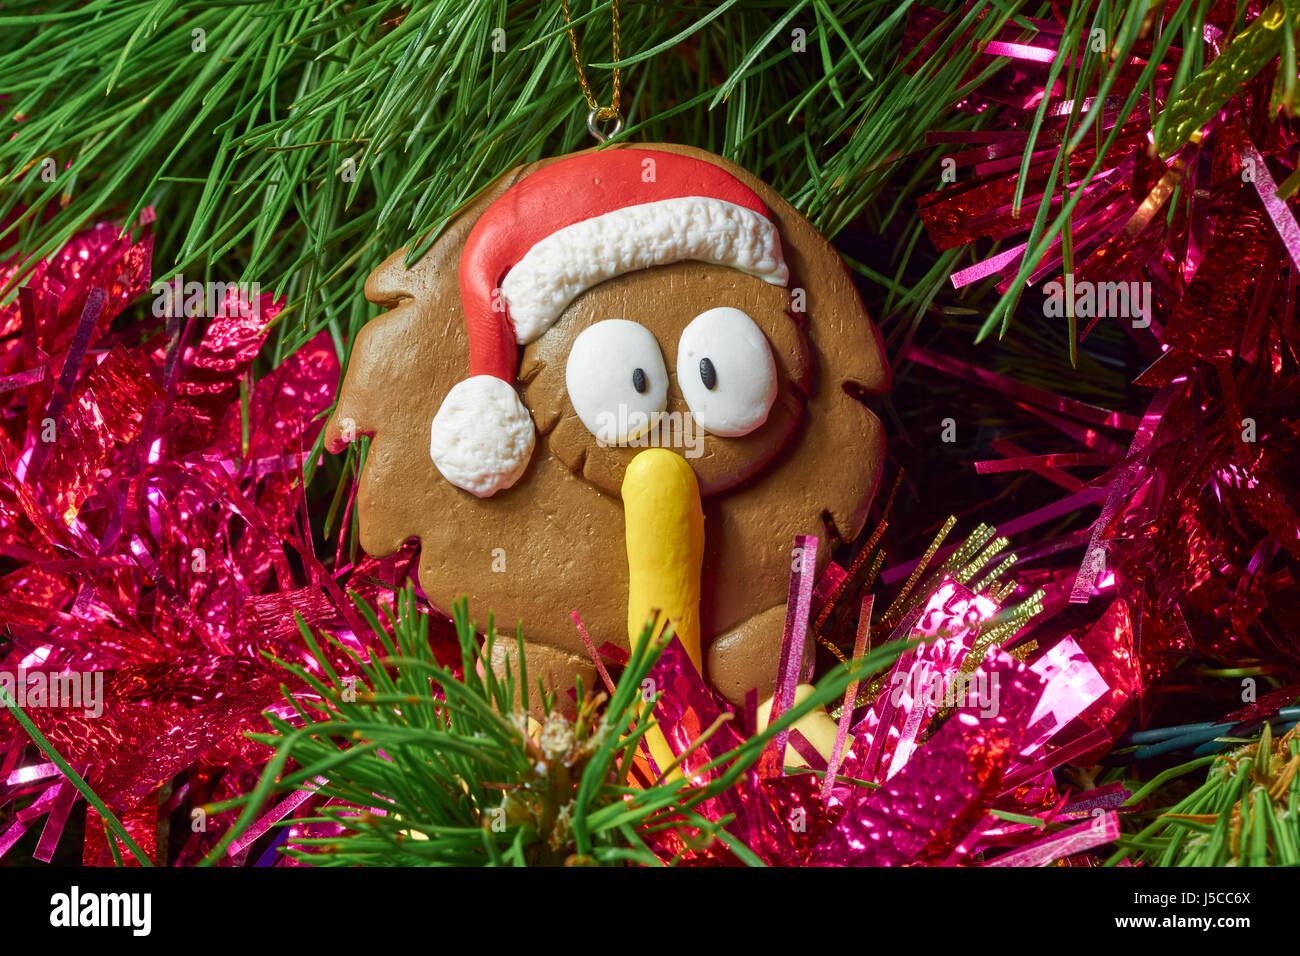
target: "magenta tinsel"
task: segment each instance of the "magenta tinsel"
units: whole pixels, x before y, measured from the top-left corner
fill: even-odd
[[[1096,175],[1085,184],[1082,177],[1097,157],[1097,136],[1082,137],[1052,195],[1043,194],[1072,107],[1062,77],[1049,86],[1046,69],[1064,41],[1060,24],[1032,20],[1029,30],[1009,25],[995,48],[983,50],[976,71],[1003,55],[1008,64],[958,107],[996,117],[989,131],[932,133],[933,144],[953,144],[957,182],[921,198],[921,217],[934,244],[941,249],[967,248],[978,261],[952,274],[954,287],[992,277],[1006,291],[1023,264],[1028,231],[1042,202],[1056,214],[1069,196],[1079,197],[1070,226],[1074,267],[1067,277],[1059,238],[1035,264],[1021,301],[1041,295],[1039,284],[1145,283],[1150,289],[1149,313],[1138,320],[1095,314],[1079,319],[1079,341],[1103,321],[1118,323],[1147,367],[1132,383],[1147,396],[1141,417],[1124,416],[1022,385],[962,360],[910,345],[902,357],[1014,397],[1018,407],[1055,428],[1059,443],[1034,455],[1005,440],[992,444],[1002,458],[977,463],[978,474],[1029,470],[1066,490],[1058,502],[998,527],[1008,537],[1084,509],[1097,509],[1089,527],[1022,546],[1016,577],[1023,587],[1044,589],[1045,608],[1022,637],[1046,646],[1070,636],[1088,653],[1110,685],[1110,699],[1097,707],[1097,721],[1115,737],[1134,715],[1148,714],[1179,659],[1187,655],[1279,675],[1286,684],[1249,714],[1260,717],[1300,695],[1300,622],[1290,564],[1300,557],[1300,519],[1294,497],[1300,449],[1296,383],[1300,378],[1300,233],[1297,196],[1278,197],[1276,184],[1294,174],[1300,141],[1294,119],[1271,110],[1274,65],[1243,85],[1191,140],[1164,159],[1155,154],[1151,117],[1166,106],[1175,64],[1191,51],[1174,50],[1127,115],[1120,110],[1150,51],[1140,42],[1108,91],[1099,131],[1119,136]],[[1217,4],[1208,12],[1203,57],[1211,67],[1240,11],[1232,4]],[[1036,112],[1046,100],[1045,119],[1024,182],[1024,204],[1013,209],[1020,162]],[[913,45],[941,25],[941,13],[918,8],[907,31]],[[1083,483],[1070,471],[1078,465],[1103,465],[1105,474]],[[1048,319],[1043,324],[1067,334],[1066,318]],[[992,238],[1003,246],[995,256],[983,252]],[[904,567],[884,574],[886,583],[907,573]],[[1110,743],[1103,735],[1094,758]]]
[[[12,257],[0,270],[6,281],[20,268],[28,273],[16,302],[0,311],[0,496],[0,552],[20,565],[0,580],[0,607],[9,639],[0,668],[9,673],[97,676],[103,680],[102,713],[89,718],[80,708],[31,708],[30,716],[59,752],[81,772],[145,850],[162,861],[158,826],[174,809],[245,793],[270,751],[244,738],[249,729],[266,729],[259,713],[282,702],[278,686],[285,677],[263,652],[318,668],[295,623],[295,615],[355,646],[370,633],[343,594],[348,586],[377,601],[404,578],[411,554],[328,569],[315,557],[301,475],[337,383],[339,368],[333,344],[324,333],[300,348],[249,390],[245,418],[239,392],[281,306],[266,295],[251,303],[234,293],[200,333],[185,317],[170,317],[168,334],[135,344],[114,330],[113,318],[150,289],[148,216],[134,239],[108,222],[79,235],[52,259],[34,266]],[[50,861],[78,796],[4,710],[0,715],[0,806],[23,806],[0,830],[0,856],[44,816],[36,858]],[[84,862],[112,863],[103,829],[88,809]],[[191,862],[213,843],[229,820],[224,816],[192,834],[180,858]],[[240,863],[243,842],[226,859]],[[189,782],[171,792],[182,773]]]

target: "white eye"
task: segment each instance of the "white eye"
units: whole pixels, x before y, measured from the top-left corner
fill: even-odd
[[[721,307],[702,312],[682,332],[677,351],[677,375],[679,386],[696,422],[708,432],[723,437],[738,437],[753,431],[765,422],[777,395],[777,370],[768,341],[760,329],[746,313],[735,308]]]
[[[600,321],[582,331],[572,345],[566,365],[566,386],[573,406],[583,424],[604,444],[620,444],[635,438],[649,429],[666,407],[668,376],[657,340],[649,330],[635,322],[619,319]]]

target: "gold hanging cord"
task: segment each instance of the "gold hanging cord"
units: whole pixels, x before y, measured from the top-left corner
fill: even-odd
[[[561,0],[563,12],[574,62],[583,96],[590,109],[588,116],[588,129],[600,143],[618,134],[622,128],[622,119],[620,111],[620,35],[619,0],[612,0],[612,61],[614,65],[612,76],[612,92],[610,106],[600,106],[590,87],[581,58],[577,36],[572,23],[568,0]],[[603,131],[597,124],[611,123],[613,127]]]

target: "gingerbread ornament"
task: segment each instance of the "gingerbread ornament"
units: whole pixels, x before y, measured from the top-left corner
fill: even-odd
[[[389,555],[412,536],[420,540],[419,580],[430,601],[445,609],[462,594],[504,626],[522,622],[529,675],[562,692],[580,673],[591,687],[595,671],[569,614],[576,609],[596,641],[630,642],[652,608],[664,612],[713,686],[735,703],[752,688],[765,698],[775,678],[793,539],[801,533],[850,539],[859,534],[880,475],[883,429],[861,400],[888,387],[889,373],[879,339],[842,262],[824,238],[773,190],[731,162],[692,147],[658,145],[608,147],[529,164],[502,177],[453,221],[430,251],[409,270],[396,252],[366,281],[366,297],[388,309],[359,333],[326,438],[332,452],[359,433],[373,436],[357,497],[362,547],[373,556]]]

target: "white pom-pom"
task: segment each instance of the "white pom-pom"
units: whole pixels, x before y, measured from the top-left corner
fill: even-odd
[[[430,455],[437,468],[450,483],[479,497],[487,497],[514,485],[526,468],[535,445],[535,431],[531,417],[511,384],[494,376],[480,375],[462,380],[452,387],[432,421]]]

